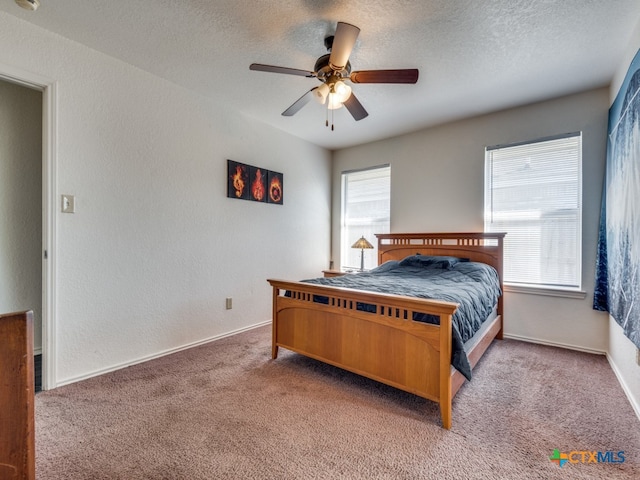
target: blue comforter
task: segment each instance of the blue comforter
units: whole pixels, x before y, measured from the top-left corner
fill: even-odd
[[[459,307],[453,316],[452,335],[453,339],[451,364],[467,378],[471,379],[471,368],[463,345],[478,331],[491,312],[501,294],[498,274],[494,268],[482,263],[464,261],[453,257],[431,257],[416,255],[400,261],[390,261],[370,271],[337,277],[308,279],[303,282],[385,293],[448,301],[458,303]],[[438,316],[424,315],[420,316],[414,314],[414,320],[438,324]],[[367,310],[367,305],[360,305],[360,309]],[[320,297],[315,300],[322,302]]]

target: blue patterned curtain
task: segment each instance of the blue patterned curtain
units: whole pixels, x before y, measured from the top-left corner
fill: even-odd
[[[608,311],[622,328],[626,335],[640,349],[640,50],[632,62],[621,88],[609,112],[606,176],[603,194],[596,273],[596,285],[593,309]]]
[[[601,206],[601,212],[598,239],[597,255],[596,262],[596,278],[594,294],[593,308],[596,310],[609,312],[608,286],[607,263],[606,221],[606,177],[603,187]]]

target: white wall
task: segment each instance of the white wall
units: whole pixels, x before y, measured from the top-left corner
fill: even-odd
[[[56,384],[62,384],[270,320],[271,316],[271,294],[266,278],[301,278],[317,274],[327,265],[330,243],[330,152],[255,122],[207,99],[124,63],[5,14],[0,14],[0,74],[3,64],[57,81],[56,202],[61,194],[76,195],[76,214],[56,213],[57,261],[55,328],[57,359]],[[227,158],[284,173],[284,206],[279,206],[226,198],[226,164]],[[233,310],[225,310],[225,297],[233,297]]]
[[[621,328],[614,319],[609,317],[608,357],[635,409],[636,413],[640,418],[640,367],[636,362],[637,348],[624,334]],[[631,62],[640,47],[640,22],[638,22],[632,38],[629,43],[624,61],[620,65],[612,82],[610,92],[610,105],[613,103]]]
[[[0,313],[6,313],[25,310],[34,310],[34,349],[39,350],[41,346],[41,309],[42,215],[42,92],[0,80]]]
[[[333,184],[339,187],[341,171],[389,162],[391,166],[391,230],[395,232],[446,231],[483,231],[484,171],[484,150],[487,146],[535,139],[556,134],[583,131],[583,289],[588,293],[584,299],[563,298],[508,292],[505,296],[505,334],[515,337],[591,351],[604,352],[607,347],[607,316],[592,309],[595,260],[602,185],[605,164],[608,88],[595,90],[531,105],[464,120],[369,144],[334,152]],[[332,258],[337,261],[339,257],[340,188],[333,188],[333,213]]]

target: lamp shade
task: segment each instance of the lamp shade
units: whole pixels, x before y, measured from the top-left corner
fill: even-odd
[[[370,249],[374,248],[372,244],[370,244],[363,236],[355,242],[352,246],[351,248],[364,249]]]
[[[328,85],[323,83],[320,87],[316,88],[313,92],[313,94],[315,98],[320,104],[324,104],[330,91],[330,89]]]
[[[337,81],[334,85],[332,91],[336,96],[336,100],[341,103],[344,103],[351,95],[352,91],[351,87],[347,85],[341,81]]]
[[[27,10],[31,11],[35,11],[40,5],[40,0],[15,0],[15,3],[21,7]]]
[[[352,91],[351,87],[347,85],[342,81],[338,81],[330,85],[330,91],[328,95],[328,109],[332,110],[337,109],[342,107],[344,102],[351,96]]]

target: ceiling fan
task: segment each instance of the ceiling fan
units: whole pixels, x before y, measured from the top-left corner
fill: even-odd
[[[328,109],[333,110],[345,106],[356,121],[367,117],[368,113],[353,93],[351,87],[344,82],[348,80],[354,84],[365,83],[416,84],[419,73],[417,69],[371,70],[351,71],[349,57],[355,44],[360,31],[359,27],[343,22],[338,22],[335,35],[326,37],[324,43],[329,53],[318,58],[312,71],[254,63],[250,65],[250,70],[269,72],[316,78],[323,84],[307,92],[283,112],[282,116],[293,116],[314,97],[322,104],[326,103]],[[328,126],[328,117],[326,124]]]

